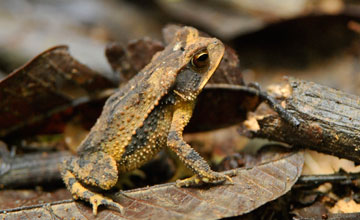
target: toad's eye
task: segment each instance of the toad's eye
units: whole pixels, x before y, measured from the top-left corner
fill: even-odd
[[[208,52],[207,50],[202,50],[194,55],[191,60],[191,64],[195,67],[198,68],[202,68],[208,65],[209,61],[209,57]]]

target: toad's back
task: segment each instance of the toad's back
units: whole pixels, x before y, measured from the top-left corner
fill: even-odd
[[[159,138],[161,134],[166,135],[171,119],[171,107],[166,108],[166,104],[170,103],[174,96],[167,95],[170,87],[170,83],[174,81],[176,76],[176,67],[171,68],[165,63],[160,61],[156,61],[149,64],[123,88],[111,96],[105,104],[103,111],[101,115],[87,137],[82,143],[78,150],[79,155],[93,152],[102,151],[110,155],[118,162],[123,161],[125,157],[131,159],[131,154],[135,152],[134,150],[142,148],[146,146],[155,146],[155,139],[159,142],[166,142],[165,138]],[[177,64],[176,54],[172,53],[172,62]],[[156,58],[161,60],[161,56]],[[154,66],[152,63],[159,64]],[[159,150],[154,148],[156,152]]]

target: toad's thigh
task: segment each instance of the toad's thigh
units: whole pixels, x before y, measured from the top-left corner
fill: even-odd
[[[62,170],[67,170],[74,174],[76,178],[81,182],[90,185],[102,188],[102,189],[107,190],[113,187],[117,183],[118,179],[118,172],[116,162],[111,156],[105,153],[101,152],[95,152],[90,154],[86,154],[79,157],[74,157],[64,162]]]

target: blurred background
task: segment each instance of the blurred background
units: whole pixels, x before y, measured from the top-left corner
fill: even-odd
[[[91,68],[111,78],[113,74],[104,56],[104,48],[110,42],[119,42],[125,44],[131,40],[147,37],[161,40],[161,29],[165,24],[174,23],[190,25],[219,38],[237,51],[246,82],[257,81],[263,86],[280,81],[285,74],[317,82],[353,93],[360,94],[359,60],[360,8],[358,1],[340,0],[289,0],[285,1],[263,0],[200,0],[196,1],[184,0],[105,0],[101,1],[89,0],[58,1],[42,0],[1,0],[0,5],[0,78],[5,76],[13,70],[46,49],[61,44],[69,45],[71,54],[77,59]]]

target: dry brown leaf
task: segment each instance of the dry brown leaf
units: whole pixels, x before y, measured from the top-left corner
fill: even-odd
[[[0,82],[0,136],[3,136],[27,124],[37,121],[57,112],[64,109],[66,107],[80,103],[89,98],[96,95],[101,91],[112,86],[111,82],[102,76],[71,57],[66,46],[57,46],[43,52],[23,66],[16,70]]]
[[[138,73],[143,67],[150,62],[152,57],[155,53],[164,49],[164,47],[162,43],[158,41],[147,38],[142,39],[130,41],[124,48],[121,44],[114,42],[108,45],[105,50],[105,54],[109,63],[114,71],[118,73],[120,78],[120,83],[125,83]]]
[[[216,219],[241,215],[249,212],[268,202],[277,198],[289,191],[300,175],[304,160],[301,152],[286,154],[283,158],[247,169],[237,169],[237,174],[233,177],[234,185],[226,184],[204,188],[177,188],[173,183],[153,186],[153,187],[142,188],[124,192],[126,196],[121,193],[115,195],[114,199],[123,205],[125,212],[121,214],[117,212],[106,209],[102,209],[97,216],[98,219],[186,219]],[[20,217],[47,219],[54,217],[58,218],[95,219],[89,206],[84,206],[82,202],[77,203],[73,202],[65,202],[61,204],[49,205],[41,205],[28,209],[9,211],[5,214],[1,214],[0,218],[11,219]]]

